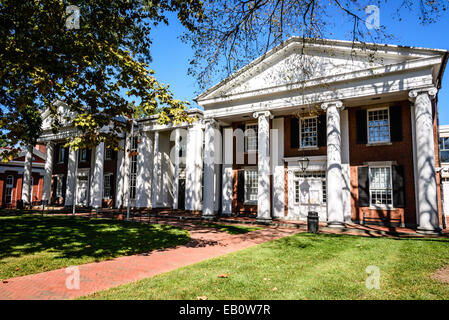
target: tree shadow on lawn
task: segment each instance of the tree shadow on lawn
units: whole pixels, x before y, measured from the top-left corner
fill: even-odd
[[[57,258],[72,258],[91,257],[96,258],[113,257],[136,254],[187,243],[190,239],[188,232],[176,227],[165,225],[149,225],[130,222],[99,219],[91,219],[76,217],[53,217],[30,216],[0,218],[0,260],[7,257],[16,257],[46,251],[57,252]]]

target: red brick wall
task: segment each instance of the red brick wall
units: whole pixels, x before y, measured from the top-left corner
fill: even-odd
[[[356,111],[362,108],[348,108],[349,124],[350,166],[351,176],[351,208],[353,221],[363,221],[364,214],[373,220],[381,222],[382,218],[388,221],[404,223],[408,225],[416,225],[415,195],[414,184],[413,151],[410,106],[410,102],[404,101],[394,104],[402,106],[402,133],[403,139],[399,142],[393,142],[389,145],[373,146],[368,146],[364,144],[357,144],[356,121]],[[369,161],[395,161],[404,167],[405,191],[405,208],[399,208],[391,210],[376,210],[365,207],[359,207],[358,200],[358,167]],[[381,105],[370,106],[369,108],[387,107],[390,105]]]

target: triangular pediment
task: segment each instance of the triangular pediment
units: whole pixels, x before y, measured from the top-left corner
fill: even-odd
[[[340,75],[349,75],[357,73],[358,71],[371,70],[381,67],[401,65],[409,61],[431,57],[440,54],[439,50],[423,49],[393,46],[376,46],[366,49],[355,47],[351,42],[328,40],[318,43],[304,43],[301,38],[292,38],[249,64],[196,98],[199,104],[203,100],[227,97],[269,89],[284,87],[296,84],[306,83],[319,80],[323,83],[329,77],[329,82],[336,81],[331,78]]]
[[[57,115],[59,122],[60,123],[62,127],[68,127],[72,125],[71,119],[75,118],[75,113],[71,111],[69,106],[65,103],[62,101],[55,101],[54,104],[56,107]],[[50,130],[52,125],[52,124],[55,120],[50,113],[50,110],[47,108],[42,114],[42,128],[45,132],[45,130]]]

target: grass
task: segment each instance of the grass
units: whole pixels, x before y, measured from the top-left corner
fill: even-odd
[[[0,279],[4,279],[47,271],[74,265],[104,260],[120,256],[136,254],[187,243],[191,238],[187,231],[172,226],[153,224],[149,225],[131,222],[66,216],[58,216],[22,215],[14,216],[0,217]]]
[[[203,225],[207,227],[216,229],[223,232],[226,232],[233,235],[244,234],[253,231],[262,229],[264,228],[251,226],[235,225],[229,225],[213,223],[208,223],[204,224],[200,223],[196,223],[202,225]]]
[[[290,236],[172,271],[167,273],[93,294],[86,299],[195,299],[205,296],[209,299],[449,299],[449,285],[429,278],[435,271],[449,263],[449,241],[445,239],[402,239],[372,238],[339,235],[309,234],[304,233]],[[368,289],[365,284],[369,275],[366,271],[367,266],[377,266],[380,271],[380,289]],[[221,274],[227,274],[227,278],[217,277]]]

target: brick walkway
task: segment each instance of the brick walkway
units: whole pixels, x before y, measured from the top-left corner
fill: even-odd
[[[0,299],[71,299],[109,288],[146,278],[207,259],[225,254],[299,232],[299,230],[291,228],[280,228],[270,227],[240,235],[234,235],[186,222],[164,222],[158,221],[158,223],[167,223],[180,226],[188,230],[191,235],[191,240],[187,245],[153,251],[145,254],[121,257],[101,262],[79,265],[80,283],[79,290],[74,289],[70,290],[66,288],[66,279],[71,275],[66,273],[65,268],[42,273],[9,279],[6,283],[0,283]]]

